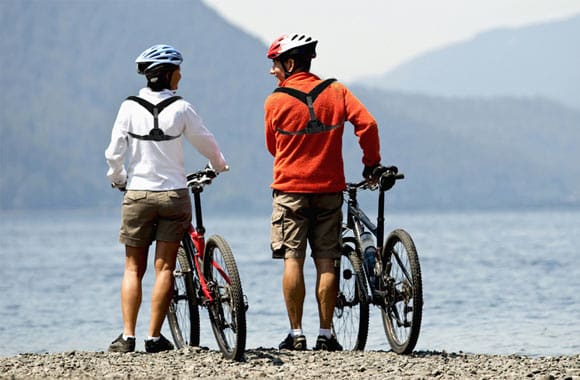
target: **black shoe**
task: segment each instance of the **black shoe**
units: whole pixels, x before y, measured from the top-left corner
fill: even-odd
[[[344,349],[343,348],[338,342],[334,336],[331,336],[331,338],[327,338],[326,336],[320,335],[317,339],[316,345],[314,349],[314,350],[337,351],[341,351]]]
[[[146,352],[151,353],[155,353],[163,351],[171,350],[175,349],[174,348],[173,344],[162,335],[160,335],[160,339],[158,341],[150,340],[145,340],[145,348]]]
[[[135,338],[128,337],[126,341],[123,338],[123,334],[121,334],[118,338],[111,343],[108,349],[108,352],[119,352],[123,353],[132,352],[135,350]]]
[[[306,339],[304,335],[300,335],[292,338],[291,334],[287,334],[289,335],[280,343],[279,348],[280,349],[294,350],[298,350],[302,351],[307,349]]]

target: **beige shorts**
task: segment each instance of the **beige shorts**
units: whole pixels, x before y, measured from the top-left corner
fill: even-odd
[[[137,247],[149,246],[154,241],[180,242],[190,226],[192,216],[191,203],[188,188],[168,191],[148,191],[128,190],[124,196],[122,208],[122,216],[119,241],[125,245]]]
[[[311,249],[313,258],[339,258],[341,253],[341,244],[342,209],[343,193],[306,194],[286,193],[274,190],[273,195],[273,207],[271,225],[271,246],[273,258],[305,258],[307,242]]]

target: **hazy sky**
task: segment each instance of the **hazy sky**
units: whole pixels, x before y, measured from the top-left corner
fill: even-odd
[[[312,71],[326,77],[332,76],[345,81],[371,74],[380,74],[424,52],[455,42],[466,40],[483,31],[503,27],[515,27],[545,21],[562,19],[580,13],[580,0],[355,0],[297,0],[281,1],[247,0],[202,0],[229,21],[269,45],[279,35],[289,32],[301,32],[309,34],[319,40],[317,57],[313,62]]]

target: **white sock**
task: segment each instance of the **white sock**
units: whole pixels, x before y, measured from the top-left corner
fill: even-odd
[[[321,336],[325,336],[327,338],[331,338],[331,329],[324,329],[320,328],[319,331],[319,335]]]
[[[135,336],[132,336],[123,334],[123,335],[122,339],[126,341],[127,341],[128,338],[131,338],[135,339]]]
[[[298,336],[303,335],[303,330],[301,329],[291,329],[290,332],[291,336],[294,337]]]
[[[151,340],[155,342],[159,341],[160,337],[154,337],[148,336],[147,340]]]

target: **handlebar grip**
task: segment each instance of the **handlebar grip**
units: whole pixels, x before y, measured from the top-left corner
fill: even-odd
[[[395,185],[396,181],[404,178],[404,174],[391,171],[386,171],[380,178],[380,187],[382,191],[387,191],[389,190]]]

